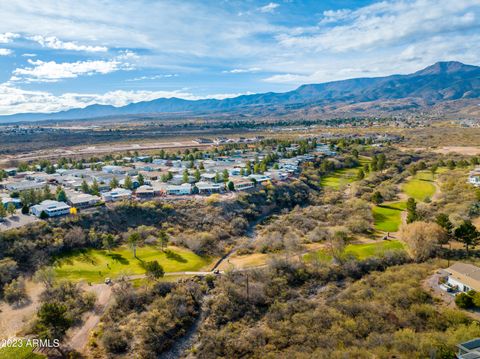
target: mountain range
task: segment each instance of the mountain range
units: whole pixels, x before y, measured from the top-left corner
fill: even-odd
[[[207,99],[194,101],[175,98],[161,98],[150,101],[133,103],[120,107],[96,104],[82,108],[47,114],[30,113],[0,116],[0,122],[15,122],[22,121],[92,119],[104,117],[167,114],[183,114],[188,116],[221,113],[251,114],[267,112],[271,114],[277,110],[281,112],[316,109],[319,114],[328,110],[334,113],[342,112],[367,112],[380,109],[385,112],[400,110],[438,108],[439,104],[448,103],[449,109],[457,101],[464,101],[463,103],[471,104],[468,100],[480,98],[480,67],[453,61],[448,62],[438,62],[412,74],[370,78],[359,78],[316,84],[303,85],[292,91],[281,93],[265,93],[240,96],[221,100]]]

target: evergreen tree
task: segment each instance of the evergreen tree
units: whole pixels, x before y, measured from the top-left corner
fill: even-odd
[[[65,191],[62,189],[60,189],[57,193],[56,199],[58,200],[56,201],[63,202],[67,202],[67,197]]]
[[[119,183],[116,177],[113,177],[111,181],[110,182],[110,188],[113,189],[117,188],[119,187]]]
[[[87,184],[86,180],[83,180],[81,186],[81,191],[84,193],[89,193],[90,191],[90,189],[88,183]]]
[[[140,186],[143,186],[145,184],[145,180],[143,175],[140,173],[139,175],[138,173],[137,180]]]
[[[406,207],[407,211],[407,223],[411,223],[417,220],[418,218],[418,216],[416,210],[416,202],[414,198],[408,198]]]
[[[133,183],[131,178],[129,177],[131,176],[126,176],[124,182],[124,188],[129,189],[133,189]]]
[[[98,196],[100,193],[99,187],[98,183],[96,179],[94,179],[92,185],[90,189],[91,190],[91,194],[96,195]]]

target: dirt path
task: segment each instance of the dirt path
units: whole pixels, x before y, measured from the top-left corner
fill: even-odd
[[[26,305],[19,308],[10,307],[6,302],[0,302],[0,339],[11,337],[15,336],[21,332],[34,316],[38,309],[39,305],[39,297],[44,288],[43,285],[34,282],[30,280],[26,280],[26,291],[30,298],[30,302]]]
[[[67,339],[66,341],[69,346],[79,352],[83,352],[84,349],[88,341],[90,334],[99,322],[101,317],[105,311],[109,304],[112,292],[111,286],[103,284],[96,284],[91,286],[87,286],[83,289],[96,294],[97,299],[94,310],[90,312],[88,312],[83,321],[81,326],[72,328],[67,334]]]

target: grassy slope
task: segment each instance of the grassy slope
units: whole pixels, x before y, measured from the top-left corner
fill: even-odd
[[[0,359],[42,359],[46,357],[44,356],[39,354],[33,353],[33,348],[31,347],[23,347],[19,348],[9,347],[5,347],[0,349]]]
[[[401,242],[394,240],[387,241],[380,241],[376,243],[358,244],[350,244],[346,246],[345,253],[347,255],[352,255],[361,260],[377,255],[380,255],[385,252],[391,250],[403,250],[404,246]],[[328,261],[332,259],[330,255],[327,250],[323,249],[316,252],[309,253],[304,258],[308,261],[314,258],[318,259],[322,261]]]
[[[174,247],[167,248],[175,255],[169,255],[154,246],[146,246],[137,248],[137,258],[134,258],[131,249],[127,247],[120,247],[111,251],[91,249],[79,252],[72,253],[56,260],[55,270],[59,278],[63,278],[71,280],[83,280],[91,282],[101,282],[107,277],[115,277],[123,274],[132,275],[145,273],[140,261],[150,261],[157,260],[163,267],[166,272],[189,271],[194,271],[199,270],[211,263],[211,259],[207,258],[201,257],[190,251],[182,248]]]
[[[406,207],[406,202],[396,202],[387,204],[373,207],[374,225],[377,230],[388,232],[396,232],[401,224],[401,213]]]
[[[355,181],[357,177],[358,172],[361,166],[353,168],[342,169],[335,171],[331,174],[327,176],[322,177],[321,182],[321,186],[328,187],[337,189]],[[360,164],[362,167],[365,163],[369,163],[369,159],[365,157],[360,157]]]
[[[422,171],[417,173],[414,177],[404,184],[403,189],[407,196],[415,198],[418,201],[424,201],[427,197],[431,198],[434,194],[437,189],[433,183],[433,177],[431,173],[426,171]]]

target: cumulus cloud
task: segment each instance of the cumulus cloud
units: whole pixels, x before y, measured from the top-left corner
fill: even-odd
[[[0,56],[7,56],[12,54],[13,52],[12,50],[4,48],[0,48]]]
[[[277,8],[280,6],[278,3],[270,2],[270,3],[266,5],[259,8],[258,9],[260,12],[265,13],[271,13]]]
[[[166,91],[128,91],[122,90],[110,91],[102,94],[90,93],[65,93],[57,96],[49,92],[41,91],[24,90],[7,84],[0,84],[0,114],[8,114],[32,112],[38,112],[45,113],[54,112],[76,108],[82,108],[94,104],[98,104],[118,106],[123,106],[129,103],[143,101],[147,101],[159,98],[169,98],[174,97],[192,100],[210,98],[223,99],[251,93],[244,93],[216,94],[204,96],[197,96],[186,90]]]
[[[61,40],[54,36],[47,37],[40,35],[36,35],[28,38],[31,40],[37,42],[43,47],[59,50],[83,51],[86,52],[104,52],[108,51],[108,48],[104,46],[100,46],[80,45],[74,42],[66,42]]]
[[[7,32],[5,33],[0,33],[0,43],[10,43],[14,39],[20,37],[20,35],[15,33]]]
[[[106,74],[123,69],[129,69],[130,64],[126,65],[116,60],[103,61],[105,60],[93,60],[72,62],[58,63],[54,61],[45,62],[41,60],[33,60],[29,59],[28,63],[32,66],[28,67],[18,68],[13,71],[13,75],[10,81],[41,82],[56,82],[62,79],[74,78],[83,75]]]

